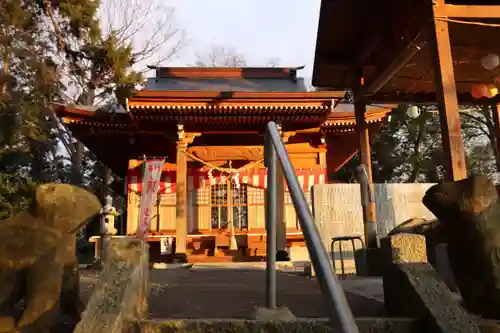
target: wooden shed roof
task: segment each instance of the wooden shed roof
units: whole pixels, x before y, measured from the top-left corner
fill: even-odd
[[[446,4],[441,4],[437,1],[408,0],[404,1],[390,0],[371,1],[355,0],[322,0],[320,12],[313,76],[313,86],[340,89],[352,88],[358,83],[359,69],[362,69],[366,91],[372,103],[389,102],[436,102],[433,65],[435,58],[431,36],[433,15],[433,2],[436,7],[437,20],[446,20],[449,24],[454,69],[458,95],[461,102],[473,102],[470,92],[473,85],[478,83],[497,84],[500,79],[500,67],[490,71],[483,68],[480,63],[481,58],[489,53],[500,54],[500,19],[488,19],[484,16],[500,17],[500,6],[484,6],[493,4],[500,5],[499,1],[461,0],[450,1]],[[473,19],[460,19],[464,12],[462,7],[454,5],[475,5],[467,8],[467,15],[477,16]],[[380,77],[385,75],[391,77],[387,82],[380,81]],[[383,83],[380,89],[375,89],[379,83]]]

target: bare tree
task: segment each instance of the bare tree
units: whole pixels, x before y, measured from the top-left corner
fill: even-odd
[[[129,83],[143,81],[139,78],[147,70],[146,65],[158,65],[172,59],[182,47],[185,39],[183,31],[179,29],[175,17],[175,9],[161,2],[134,0],[103,0],[96,13],[94,27],[87,29],[86,36],[72,34],[68,32],[67,24],[58,11],[46,6],[48,14],[47,30],[52,32],[56,42],[58,51],[54,53],[58,66],[66,77],[62,82],[69,87],[66,97],[66,101],[88,104],[106,103],[115,91],[117,84]]]
[[[213,45],[210,49],[206,54],[196,54],[197,61],[196,59],[195,65],[201,67],[246,67],[249,65],[244,55],[238,52],[232,47],[217,45]],[[264,66],[267,67],[279,67],[280,59],[275,57],[268,59]]]
[[[185,40],[185,33],[180,29],[175,17],[175,9],[162,1],[124,0],[103,0],[99,14],[104,36],[116,33],[118,44],[126,44],[131,43],[134,50],[133,54],[135,61],[135,67],[144,70],[147,65],[160,65],[172,59],[177,54],[184,44]]]
[[[237,52],[231,47],[226,47],[218,45],[214,45],[207,54],[201,55],[199,54],[197,55],[196,66],[203,67],[243,67],[247,66],[245,56]]]
[[[86,21],[92,21],[84,31],[85,35],[70,33],[72,27],[62,15],[57,6],[51,6],[49,0],[44,0],[44,6],[47,13],[46,27],[49,32],[47,39],[54,39],[56,45],[54,54],[59,70],[63,76],[62,83],[68,88],[62,102],[92,105],[107,103],[116,99],[116,89],[125,86],[132,92],[135,86],[143,81],[142,76],[145,72],[147,64],[158,65],[173,58],[183,46],[184,34],[178,27],[175,17],[175,10],[162,2],[134,0],[103,0],[94,17]],[[66,148],[75,165],[81,165],[83,150],[81,144],[75,141],[65,127],[58,123],[57,127],[60,139]]]
[[[266,66],[271,67],[278,67],[280,66],[280,62],[281,62],[279,58],[275,57],[270,58],[267,62],[266,65]]]

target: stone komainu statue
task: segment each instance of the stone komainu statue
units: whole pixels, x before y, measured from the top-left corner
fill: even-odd
[[[442,230],[448,244],[447,248],[450,266],[452,270],[456,284],[468,309],[489,318],[500,319],[500,206],[496,189],[490,180],[483,176],[474,176],[457,182],[447,182],[435,185],[428,190],[423,199],[423,203],[438,219],[442,225]]]
[[[25,332],[50,332],[64,317],[69,326],[75,326],[82,310],[79,298],[78,283],[79,279],[76,255],[76,234],[79,229],[86,225],[90,218],[99,213],[101,205],[97,197],[83,189],[65,184],[45,184],[37,187],[33,206],[29,212],[20,213],[6,220],[0,221],[0,332],[20,331]]]

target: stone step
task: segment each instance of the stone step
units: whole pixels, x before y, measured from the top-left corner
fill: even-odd
[[[145,320],[136,328],[130,333],[211,333],[215,332],[236,333],[329,333],[343,332],[339,329],[333,329],[328,326],[328,320],[325,318],[297,318],[296,321],[263,321],[239,319],[187,319],[169,320],[161,319]],[[360,333],[416,333],[427,332],[421,323],[414,319],[406,318],[356,318],[356,322]],[[479,325],[482,333],[499,333],[500,329],[499,322],[490,320],[480,320]]]
[[[277,333],[281,332],[285,333],[330,333],[341,332],[341,330],[333,330],[328,325],[328,320],[324,318],[297,318],[297,321],[284,321],[280,322],[272,321],[262,321],[238,319],[212,319],[156,320],[150,320],[142,322],[139,329],[132,333],[205,333],[214,332],[237,333]],[[396,332],[400,333],[413,332],[421,332],[416,327],[416,321],[411,319],[399,318],[357,318],[356,320],[360,333],[377,333]]]

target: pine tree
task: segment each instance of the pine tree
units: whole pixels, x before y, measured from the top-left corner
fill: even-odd
[[[39,14],[39,8],[31,2],[7,0],[0,3],[0,49],[2,69],[0,77],[0,218],[25,208],[29,203],[30,194],[37,181],[43,181],[52,170],[46,164],[50,154],[54,149],[55,143],[44,113],[49,100],[57,99],[59,92],[57,69],[51,58],[51,47],[44,35],[42,20]]]

